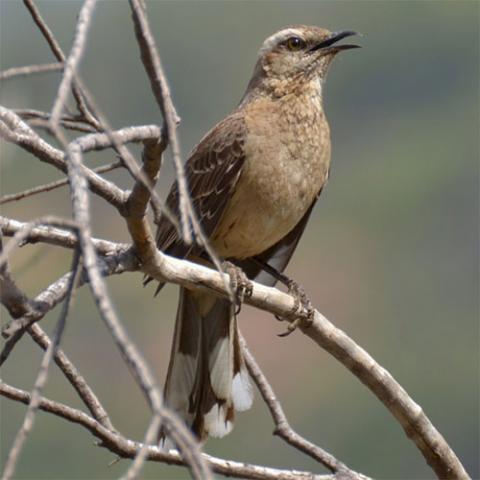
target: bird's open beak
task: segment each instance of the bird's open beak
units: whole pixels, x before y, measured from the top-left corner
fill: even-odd
[[[353,44],[333,45],[344,38],[349,37],[354,35],[358,35],[358,33],[353,31],[341,31],[339,32],[334,32],[328,37],[324,40],[310,49],[310,52],[321,50],[325,54],[332,53],[336,53],[340,51],[345,50],[357,48],[362,48],[358,45]]]

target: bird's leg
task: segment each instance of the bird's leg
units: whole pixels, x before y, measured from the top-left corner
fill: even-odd
[[[294,297],[295,301],[293,311],[292,313],[297,314],[302,312],[302,315],[297,317],[287,325],[287,330],[283,333],[277,335],[281,337],[285,337],[291,334],[299,325],[303,321],[311,323],[314,313],[314,309],[310,300],[302,286],[292,279],[286,277],[288,281],[284,284],[288,287],[288,293]],[[277,319],[282,321],[286,319],[276,315]]]
[[[267,263],[255,257],[254,260],[262,269],[288,288],[288,293],[294,297],[294,306],[291,314],[297,314],[302,311],[306,313],[301,316],[297,316],[297,318],[289,323],[286,332],[279,334],[279,336],[284,337],[292,333],[298,326],[301,321],[306,320],[311,322],[314,314],[314,309],[312,304],[304,289],[300,284],[283,273],[277,270]],[[280,321],[289,320],[278,315],[274,316]]]
[[[235,315],[239,314],[245,298],[252,295],[253,285],[241,268],[228,261],[224,261],[221,265],[230,278],[230,284],[233,294],[233,299],[235,307]]]

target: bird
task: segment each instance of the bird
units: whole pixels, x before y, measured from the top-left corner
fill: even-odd
[[[217,256],[241,269],[249,279],[271,286],[275,285],[295,250],[315,204],[329,176],[331,147],[329,126],[323,108],[324,83],[332,61],[338,53],[359,47],[353,44],[338,44],[340,40],[357,34],[352,31],[331,31],[316,26],[292,25],[283,28],[267,38],[261,46],[251,79],[237,108],[208,132],[191,152],[185,165],[185,174],[192,205],[205,236]],[[165,404],[180,416],[201,442],[211,437],[223,437],[232,430],[236,411],[249,410],[253,401],[253,390],[241,348],[235,305],[229,299],[181,287],[170,358],[164,390]],[[160,216],[156,237],[157,247],[166,254],[204,264],[209,262],[208,256],[201,245],[185,243],[168,216]],[[166,201],[167,208],[179,215],[179,188],[175,180]]]

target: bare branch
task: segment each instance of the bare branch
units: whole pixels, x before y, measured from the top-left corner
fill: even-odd
[[[60,368],[91,412],[95,419],[107,428],[114,430],[107,413],[94,393],[69,359],[59,348],[54,354],[54,360]],[[20,316],[32,315],[34,308],[31,301],[20,290],[14,282],[8,268],[8,264],[5,264],[0,271],[0,284],[1,302],[6,306],[13,318],[17,318]],[[47,350],[51,346],[51,341],[42,329],[37,325],[33,324],[27,329],[33,339],[43,350]],[[1,355],[6,359],[12,348],[22,336],[23,330],[15,334],[10,339],[9,350]]]
[[[87,383],[83,376],[79,373],[77,369],[61,349],[58,347],[54,355],[54,360],[76,391],[95,419],[106,428],[113,431],[115,430],[107,413],[96,395]],[[38,324],[33,324],[28,328],[28,332],[34,341],[45,351],[50,347],[51,341],[47,335]]]
[[[93,9],[95,8],[96,0],[85,0],[77,18],[74,40],[71,50],[65,62],[64,70],[62,78],[54,104],[52,109],[50,122],[54,131],[57,126],[65,104],[79,63],[84,51],[87,39],[87,35],[91,22]]]
[[[53,414],[84,427],[101,440],[100,446],[104,447],[123,458],[134,458],[142,444],[127,439],[115,432],[108,430],[88,415],[78,410],[57,402],[43,398],[41,398],[39,408],[44,411]],[[341,480],[341,476],[329,475],[316,475],[310,472],[291,470],[284,470],[221,459],[204,454],[202,456],[214,472],[232,477],[259,480]],[[148,446],[148,460],[178,465],[185,465],[180,456],[173,450],[167,452],[154,446]],[[26,392],[8,385],[0,381],[0,395],[25,404],[30,403],[30,395]]]
[[[37,226],[42,224],[53,225],[74,229],[76,228],[76,224],[68,220],[52,216],[44,216],[46,217],[41,217],[25,225],[23,229],[17,231],[6,247],[1,249],[3,250],[0,254],[0,269],[4,265],[12,251],[26,239],[31,231]]]
[[[181,158],[179,141],[176,132],[177,124],[179,120],[171,98],[169,87],[162,67],[160,57],[143,7],[138,0],[131,0],[130,2],[137,40],[140,49],[142,61],[151,83],[152,89],[165,121],[168,141],[171,146],[179,192],[179,207],[183,238],[186,243],[191,243],[190,222],[196,222],[196,216],[190,201],[183,165]]]
[[[23,0],[26,7],[29,11],[33,20],[38,27],[44,37],[49,45],[55,57],[64,65],[65,60],[65,56],[60,46],[46,23],[43,19],[38,9],[32,0]],[[90,112],[89,107],[83,97],[82,87],[76,82],[72,87],[72,91],[76,101],[78,109],[84,117],[87,122],[98,129],[99,125],[98,122]]]
[[[68,185],[68,179],[62,179],[57,181],[35,187],[15,194],[4,195],[4,196],[0,198],[0,205],[20,200],[24,198],[29,197],[36,195],[40,193],[48,192],[63,186]],[[118,161],[109,164],[98,167],[91,171],[97,174],[109,172],[123,166],[122,162]]]
[[[388,371],[379,365],[364,349],[359,346],[342,331],[329,322],[320,312],[315,311],[313,322],[300,322],[300,330],[338,360],[372,391],[401,424],[406,434],[416,445],[428,463],[440,478],[459,479],[468,479],[469,477],[458,458],[442,436],[434,426],[418,404],[409,397],[407,393]]]
[[[85,265],[90,281],[89,285],[98,308],[115,342],[134,377],[149,403],[155,415],[163,419],[171,417],[162,406],[162,398],[153,376],[147,364],[140,353],[131,341],[116,315],[108,297],[102,277],[98,268],[96,255],[91,237],[89,211],[89,202],[86,179],[83,175],[81,156],[79,146],[75,142],[67,148],[68,166],[68,171],[72,193],[74,217],[79,226],[79,237]],[[211,477],[207,466],[200,454],[200,449],[196,441],[183,423],[176,422],[175,428],[170,431],[172,438],[181,451],[195,478],[207,479]]]
[[[127,479],[138,477],[145,459],[189,465],[195,478],[209,478],[209,466],[216,472],[247,478],[316,478],[312,473],[279,470],[216,459],[201,454],[198,444],[183,424],[163,406],[160,392],[141,354],[130,341],[111,304],[102,276],[125,271],[141,271],[159,280],[177,283],[189,288],[207,290],[221,296],[230,295],[228,276],[189,262],[167,257],[157,250],[146,216],[148,202],[154,202],[157,217],[162,207],[154,188],[166,142],[159,127],[151,126],[112,131],[76,73],[85,46],[95,0],[86,0],[79,15],[73,45],[67,59],[32,0],[23,0],[60,63],[10,69],[0,74],[0,78],[51,71],[64,66],[64,72],[52,113],[25,111],[20,114],[43,127],[48,122],[65,149],[65,154],[40,138],[19,116],[10,110],[0,107],[0,135],[68,175],[72,191],[75,223],[65,226],[78,226],[79,239],[71,232],[50,226],[26,224],[0,217],[3,234],[15,236],[0,256],[0,274],[1,300],[14,319],[4,329],[4,335],[10,335],[0,355],[0,366],[26,330],[46,351],[31,399],[28,394],[0,383],[0,393],[10,398],[30,404],[22,427],[18,433],[4,471],[5,479],[12,476],[15,464],[38,407],[83,425],[102,441],[104,446],[122,457],[135,458],[126,474]],[[153,414],[142,444],[127,439],[114,431],[107,414],[91,389],[65,355],[57,349],[74,286],[88,282],[100,312],[129,367],[152,408]],[[359,346],[316,311],[312,319],[307,319],[306,312],[296,310],[294,298],[275,289],[254,283],[252,295],[245,300],[250,304],[293,321],[298,318],[301,331],[336,358],[359,378],[384,404],[396,418],[440,478],[469,478],[457,457],[417,404],[411,399],[398,383]],[[130,0],[135,31],[144,66],[151,83],[153,93],[164,118],[166,136],[172,149],[179,190],[182,233],[186,241],[194,239],[206,248],[218,268],[218,260],[209,247],[190,201],[176,131],[178,120],[152,32],[141,0]],[[76,276],[68,273],[51,285],[35,299],[30,300],[15,283],[7,268],[6,259],[16,244],[39,241],[81,250],[86,270]],[[336,474],[318,477],[324,479],[365,478],[293,431],[274,392],[251,355],[246,350],[246,359],[250,370],[275,421],[277,435],[330,468]],[[91,191],[103,197],[125,217],[135,249],[91,237],[87,183]],[[80,155],[84,152],[113,147],[136,181],[131,193],[124,191],[84,165]],[[95,418],[63,405],[40,398],[40,391],[46,380],[47,370],[52,355]],[[35,323],[66,297],[58,327],[52,342]],[[164,453],[152,444],[161,425],[177,445],[182,454]],[[124,144],[131,141],[146,141],[142,170]],[[83,136],[68,145],[60,126],[81,130],[95,130],[103,133]],[[54,183],[0,199],[0,203],[20,198],[65,184],[64,179]],[[80,115],[63,114],[70,88],[74,95]]]
[[[66,320],[73,300],[73,296],[78,278],[80,270],[79,266],[80,258],[78,250],[75,250],[72,265],[72,271],[69,283],[67,289],[66,299],[55,328],[53,339],[46,351],[42,359],[40,367],[30,398],[29,406],[25,415],[23,423],[16,435],[12,446],[7,457],[5,467],[2,476],[2,480],[9,480],[13,477],[18,460],[28,435],[33,427],[36,412],[40,403],[41,393],[47,381],[49,366],[59,344],[66,324]]]
[[[48,64],[33,65],[18,67],[11,68],[0,72],[0,80],[4,80],[19,76],[24,76],[41,73],[45,73],[55,71],[59,71],[63,69],[63,63],[52,63]]]
[[[0,124],[0,133],[5,139],[18,145],[31,153],[41,160],[52,165],[63,172],[68,172],[63,152],[55,148],[46,142],[12,111],[0,106],[0,118],[6,125]],[[122,213],[127,194],[113,183],[106,180],[83,165],[81,166],[90,185],[91,190],[106,200]],[[158,139],[162,136],[160,129],[155,126],[145,126],[143,127],[129,127],[112,133],[115,142],[121,144],[133,141],[141,141]],[[107,133],[100,134],[90,134],[79,138],[75,141],[82,152],[86,152],[94,150],[101,150],[112,147],[113,142]]]
[[[343,332],[330,323],[321,313],[315,310],[313,320],[308,320],[306,312],[297,312],[294,298],[276,289],[253,282],[252,296],[246,299],[246,303],[278,315],[291,321],[298,319],[303,333],[311,338],[319,345],[336,358],[366,385],[400,422],[409,438],[413,440],[429,464],[440,478],[456,478],[463,479],[468,477],[461,463],[453,451],[422,410],[408,395],[386,370]],[[178,283],[188,288],[212,291],[220,295],[227,296],[230,292],[224,287],[225,276],[205,267],[166,256],[157,252],[150,265],[142,265],[142,271],[159,280]]]
[[[12,277],[6,261],[0,268],[0,301],[7,309],[12,317],[13,318],[17,318],[30,313],[33,309],[28,298],[18,287]],[[3,235],[0,229],[0,254],[3,254]]]
[[[449,478],[467,478],[465,471],[454,453],[420,408],[386,370],[379,365],[360,347],[343,332],[335,327],[322,315],[316,311],[312,323],[300,323],[301,330],[341,362],[373,392],[400,422],[409,436],[413,439],[424,456],[438,474],[449,472]],[[189,288],[212,291],[219,295],[228,296],[224,283],[226,276],[203,266],[164,255],[157,251],[153,263],[142,267],[143,272],[157,279],[180,284]],[[292,320],[299,317],[295,312],[295,301],[292,296],[274,289],[254,282],[252,296],[245,301],[254,306]]]
[[[136,253],[142,264],[149,264],[155,256],[157,250],[155,241],[145,216],[148,203],[150,199],[150,190],[145,186],[145,182],[137,180],[132,190],[126,203],[126,213],[125,218],[133,243]],[[157,180],[161,164],[161,158],[165,145],[146,144],[144,148],[142,173],[146,178],[149,185],[153,186]]]
[[[421,409],[387,371],[375,362],[373,358],[343,332],[335,327],[322,315],[316,311],[312,322],[306,322],[304,317],[294,313],[295,303],[293,297],[276,289],[254,283],[252,296],[245,301],[254,306],[286,318],[303,318],[300,328],[308,336],[342,363],[370,389],[400,422],[407,434],[415,443],[437,474],[458,478],[466,478],[465,470],[452,450]],[[220,295],[229,295],[224,285],[225,276],[203,266],[166,256],[156,251],[150,264],[142,267],[145,273],[163,281],[170,281],[190,288],[209,289]]]
[[[32,313],[23,316],[8,323],[2,327],[2,336],[9,338],[19,332],[25,331],[25,329],[42,318],[59,303],[64,299],[67,291],[67,287],[71,274],[68,272],[50,285],[31,302],[35,309]],[[131,251],[120,251],[115,254],[98,258],[99,267],[103,276],[117,274],[138,269],[138,262]],[[82,275],[79,282],[79,286],[83,284],[87,281],[86,275]],[[0,356],[0,367],[4,360],[4,351]]]
[[[23,119],[27,120],[32,127],[39,127],[45,129],[47,133],[51,133],[50,122],[50,113],[45,112],[33,109],[14,109],[13,111]],[[68,115],[62,115],[59,122],[61,126],[67,129],[88,133],[97,133],[97,129],[81,118]]]
[[[243,335],[240,340],[246,364],[249,372],[256,384],[271,414],[275,424],[275,429],[274,434],[278,435],[289,444],[313,458],[325,466],[334,473],[341,472],[347,477],[361,475],[352,471],[348,467],[333,456],[316,445],[306,440],[294,431],[290,426],[282,407],[271,386],[247,346]]]
[[[24,231],[27,235],[22,239],[23,243],[29,243],[33,244],[39,242],[45,243],[71,249],[78,245],[78,241],[77,236],[68,231],[45,225],[40,225],[27,229],[29,223],[21,222],[5,217],[0,216],[0,228],[4,236],[13,236],[20,231]],[[106,255],[114,255],[125,251],[129,245],[111,242],[106,240],[93,238],[94,247],[99,254]]]

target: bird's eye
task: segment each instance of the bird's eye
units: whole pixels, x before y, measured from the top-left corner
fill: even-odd
[[[295,52],[293,51],[298,51],[306,48],[306,42],[302,39],[299,37],[294,36],[289,38],[284,42],[285,47],[290,51]]]

